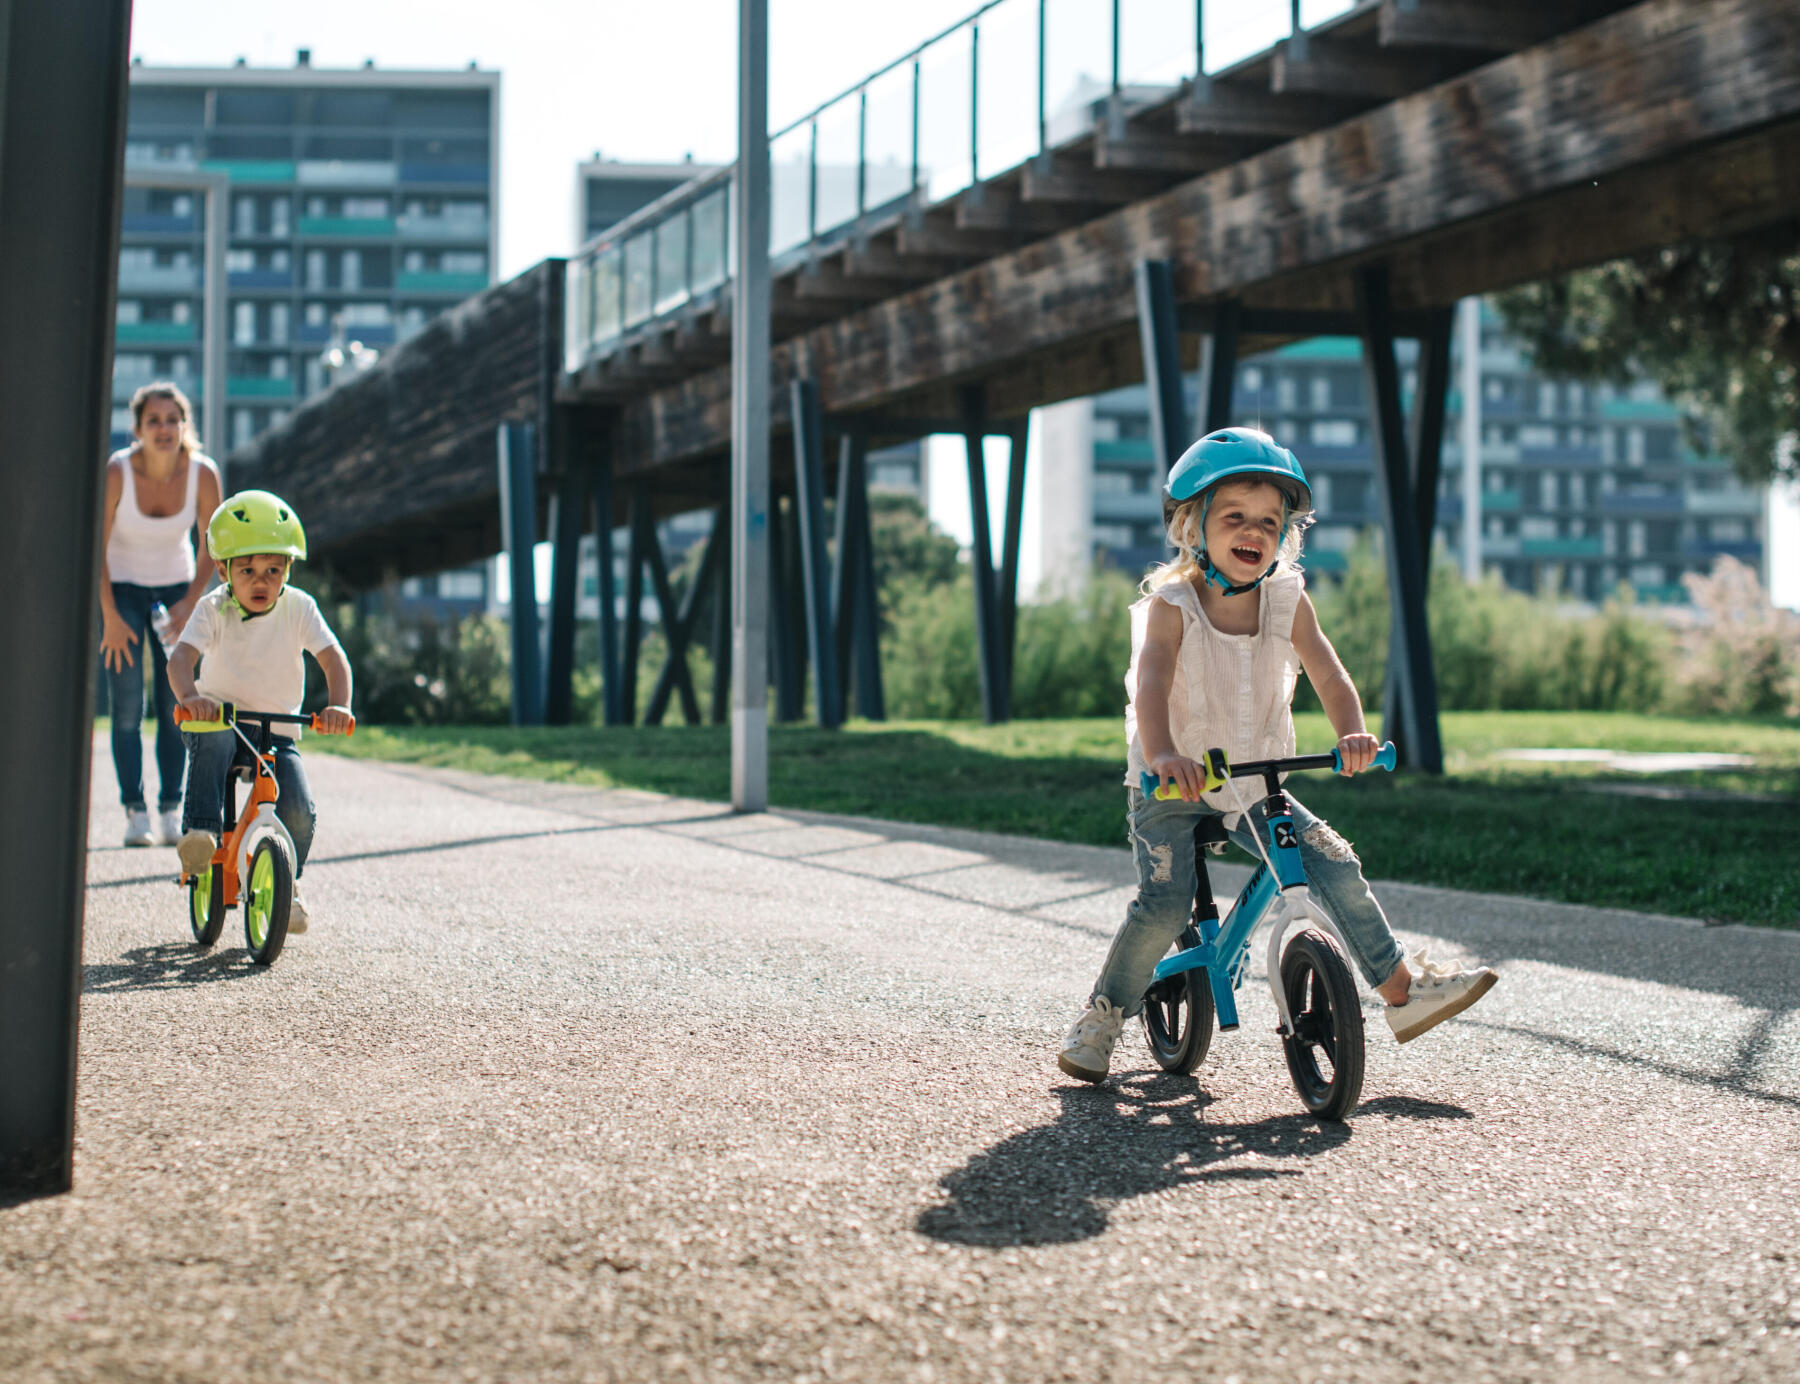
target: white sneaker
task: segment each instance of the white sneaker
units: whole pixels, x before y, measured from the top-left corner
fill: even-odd
[[[309,914],[302,900],[297,882],[292,888],[288,918],[288,933],[292,935],[306,932],[309,924]]]
[[[128,819],[122,843],[127,847],[147,847],[155,844],[148,812],[144,809],[128,810]]]
[[[1094,997],[1066,1033],[1058,1061],[1060,1069],[1069,1075],[1089,1082],[1098,1083],[1107,1077],[1112,1052],[1122,1029],[1123,1013],[1106,996]]]
[[[177,850],[183,873],[190,876],[197,875],[207,868],[218,846],[217,838],[211,833],[203,830],[195,829],[183,834],[177,843]]]
[[[178,845],[182,835],[181,824],[182,811],[177,808],[161,812],[158,819],[159,837],[157,844],[166,845]]]
[[[1399,1043],[1406,1043],[1470,1007],[1491,989],[1498,979],[1497,973],[1485,966],[1462,970],[1430,961],[1422,949],[1406,960],[1411,976],[1408,998],[1404,1004],[1386,1007],[1387,1021]]]

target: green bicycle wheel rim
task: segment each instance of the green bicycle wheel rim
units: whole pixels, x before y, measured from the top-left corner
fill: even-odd
[[[260,848],[255,855],[251,871],[246,912],[246,922],[251,948],[258,951],[266,944],[272,914],[275,885],[273,851]]]
[[[202,936],[208,928],[211,918],[212,882],[212,867],[208,866],[205,870],[194,876],[190,886],[190,902],[191,926],[194,934],[197,938]]]

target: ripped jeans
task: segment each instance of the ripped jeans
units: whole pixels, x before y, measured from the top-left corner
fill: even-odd
[[[1138,893],[1110,947],[1092,994],[1105,996],[1128,1016],[1137,1014],[1156,967],[1190,919],[1197,882],[1192,831],[1199,816],[1219,814],[1211,804],[1155,800],[1131,788],[1128,821],[1138,873]],[[1403,958],[1403,952],[1363,876],[1360,862],[1347,843],[1288,793],[1312,898],[1338,927],[1360,971],[1372,987],[1385,982]],[[1266,814],[1259,799],[1230,833],[1232,842],[1257,857],[1249,817],[1260,823]]]

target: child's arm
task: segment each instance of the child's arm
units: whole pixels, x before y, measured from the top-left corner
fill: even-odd
[[[313,654],[326,678],[329,705],[318,713],[321,732],[328,734],[347,734],[354,723],[349,707],[352,695],[352,674],[350,665],[341,647],[335,643]]]
[[[1135,702],[1139,740],[1148,768],[1158,775],[1161,784],[1175,783],[1185,801],[1200,801],[1206,780],[1202,766],[1175,751],[1169,720],[1169,696],[1183,631],[1182,613],[1167,601],[1153,600],[1149,606],[1144,643],[1139,656],[1139,674]]]
[[[179,641],[167,660],[167,674],[170,685],[180,706],[201,721],[213,721],[218,719],[222,709],[217,701],[199,694],[193,675],[201,652],[192,644]]]
[[[1338,745],[1345,775],[1354,774],[1370,766],[1379,743],[1367,732],[1358,691],[1331,644],[1321,630],[1311,598],[1302,594],[1295,616],[1291,640],[1325,712],[1339,737]]]

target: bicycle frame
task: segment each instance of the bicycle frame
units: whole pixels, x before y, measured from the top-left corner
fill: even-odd
[[[1198,876],[1194,920],[1202,943],[1165,959],[1155,968],[1155,983],[1196,968],[1206,970],[1220,1031],[1232,1031],[1240,1026],[1234,992],[1242,985],[1254,933],[1267,920],[1276,919],[1267,938],[1267,975],[1278,1016],[1278,1032],[1285,1038],[1293,1036],[1294,1026],[1280,977],[1281,944],[1293,922],[1308,921],[1327,934],[1347,958],[1351,952],[1338,928],[1311,898],[1290,805],[1278,776],[1288,770],[1343,767],[1337,750],[1329,754],[1257,762],[1226,768],[1218,751],[1208,752],[1208,783],[1257,774],[1265,779],[1267,818],[1256,838],[1261,859],[1221,924],[1203,859],[1195,857]],[[1383,745],[1372,766],[1392,770],[1396,759],[1392,743]],[[1174,795],[1146,772],[1143,785],[1146,795],[1168,798]]]

